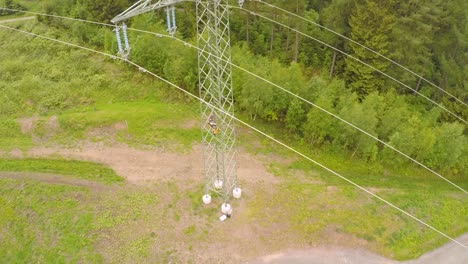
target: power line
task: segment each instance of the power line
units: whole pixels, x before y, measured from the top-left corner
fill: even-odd
[[[282,8],[272,4],[266,2],[262,0],[248,0],[254,2],[259,2],[266,5],[270,7],[284,12],[288,14],[296,17],[323,29],[334,34],[363,48],[375,54],[396,65],[424,81],[443,92],[452,98],[466,106],[468,106],[467,104],[453,95],[442,88],[433,83],[422,76],[416,73],[407,67],[370,48],[362,44],[335,31],[316,22]]]
[[[355,125],[335,114],[325,109],[302,97],[288,90],[283,87],[268,80],[250,71],[231,62],[229,62],[232,66],[263,81],[291,95],[329,115],[350,126],[382,144],[403,156],[430,172],[449,183],[455,187],[459,189],[466,194],[468,194],[468,192],[459,186],[442,175],[408,155],[394,147],[388,143],[382,140],[361,128]],[[196,46],[182,40],[171,35],[162,34],[149,31],[131,28],[127,28],[128,30],[155,35],[155,36],[169,38],[177,41],[191,48],[193,48],[206,53],[208,51],[201,50]],[[32,12],[35,14],[48,16],[70,20],[75,20],[81,22],[89,22],[95,24],[113,27],[114,25],[91,21],[60,16],[54,15],[36,13]],[[220,58],[212,54],[210,55],[225,62],[227,62],[224,58]]]
[[[261,80],[279,89],[312,106],[329,115],[350,126],[382,144],[403,156],[410,160],[442,179],[464,192],[466,195],[468,192],[461,187],[456,184],[440,174],[415,159],[375,136],[361,128],[353,124],[339,116],[327,110],[304,98],[290,91],[285,88],[262,77],[244,68],[233,63],[231,63],[232,66]],[[191,44],[180,39],[169,35],[161,34],[143,30],[128,28],[129,30],[133,30],[141,32],[155,35],[159,37],[164,37],[173,39],[182,43],[186,46],[199,50],[199,48]],[[221,57],[220,59],[224,61]]]
[[[244,9],[238,6],[226,5],[227,7],[241,10],[249,13],[252,15],[257,16],[276,24],[298,33],[338,52],[364,65],[388,78],[409,89],[432,103],[450,114],[464,123],[468,125],[468,122],[443,106],[413,88],[390,75],[361,60],[333,46],[318,39],[291,27],[275,20],[252,11]],[[37,13],[37,12],[24,11],[15,9],[4,8],[0,7],[0,9],[8,10],[18,12],[29,13],[33,14],[59,18],[79,21],[82,22],[87,22],[87,20],[66,17],[55,15]],[[89,23],[100,25],[109,26],[114,26],[114,25],[97,22],[93,21],[89,21]],[[130,27],[128,30],[132,30]]]
[[[388,78],[409,89],[432,103],[450,114],[464,123],[468,125],[468,122],[451,111],[446,108],[442,105],[438,103],[406,84],[400,81],[394,77],[386,73],[363,61],[337,48],[314,37],[300,31],[282,23],[270,18],[257,13],[253,11],[248,10],[235,6],[228,5],[231,8],[242,10],[249,13],[254,16],[257,16],[276,24],[286,28],[304,36],[313,40],[338,52],[360,63],[381,74]]]
[[[75,44],[51,38],[30,32],[17,29],[2,25],[0,27],[25,34],[48,40],[60,43],[66,45],[85,50],[109,57],[118,59],[126,62],[140,69],[143,69],[145,73],[147,73],[160,80],[181,91],[187,95],[207,105],[216,109],[224,114],[229,115],[232,119],[264,136],[282,146],[331,173],[361,190],[383,202],[393,208],[404,214],[423,225],[429,228],[452,241],[464,248],[468,250],[468,247],[462,243],[441,231],[416,217],[383,198],[377,195],[329,168],[316,161],[304,154],[258,129],[223,110],[215,106],[210,104],[199,97],[194,95],[173,83],[169,81],[133,62],[107,53],[88,48]]]

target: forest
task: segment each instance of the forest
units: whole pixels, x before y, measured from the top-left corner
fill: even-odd
[[[466,105],[468,94],[468,53],[467,2],[462,0],[445,1],[412,0],[408,1],[358,0],[296,0],[292,1],[245,1],[243,9],[232,8],[230,19],[233,62],[295,93],[318,106],[350,122],[430,167],[455,177],[465,177],[468,154],[465,123],[421,96],[426,96],[466,121],[468,113]],[[304,146],[370,162],[379,161],[389,166],[398,166],[408,161],[402,157],[397,158],[390,149],[314,107],[286,94],[266,83],[234,68],[233,83],[237,111],[252,120],[273,124],[284,131],[289,139],[299,142]],[[195,51],[175,49],[154,36],[132,33],[130,37],[132,48],[131,60],[172,81],[194,94],[198,93],[197,57]],[[110,19],[135,2],[126,0],[45,0],[36,7],[42,12],[108,23]],[[112,30],[80,23],[73,23],[49,17],[38,16],[39,20],[59,29],[68,29],[78,41],[115,54],[117,49]],[[178,28],[176,36],[196,45],[195,5],[188,2],[177,5]],[[165,18],[163,11],[156,11],[128,21],[130,27],[164,32]],[[325,27],[358,42],[417,73],[422,79],[358,45],[329,32]],[[412,90],[347,56],[306,36],[311,36],[339,49],[408,85]],[[63,109],[74,103],[74,95],[68,95],[42,106],[47,111]],[[12,114],[18,106],[0,99],[0,115]],[[5,0],[5,7],[27,9],[32,1]],[[291,13],[282,12],[269,6],[273,4]],[[304,17],[315,24],[300,19],[292,14]],[[230,6],[238,6],[236,1],[229,1]],[[440,90],[448,92],[460,101],[456,100]],[[265,17],[285,25],[273,23]],[[439,86],[434,87],[427,80]]]

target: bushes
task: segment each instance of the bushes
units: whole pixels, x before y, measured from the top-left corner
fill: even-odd
[[[394,90],[379,93],[375,92],[361,98],[352,93],[341,80],[330,81],[319,73],[309,76],[311,70],[298,63],[283,64],[276,60],[251,53],[248,48],[240,44],[232,48],[232,60],[237,64],[305,98],[320,107],[337,115],[399,149],[410,156],[435,168],[461,173],[463,165],[463,149],[459,149],[467,139],[458,123],[444,123],[440,112],[415,103],[413,96],[398,95]],[[0,81],[4,93],[0,100],[0,115],[11,115],[20,109],[24,112],[46,112],[60,110],[79,104],[93,104],[101,100],[110,101],[132,100],[147,96],[150,90],[149,85],[134,87],[116,81],[116,75],[122,74],[129,78],[141,78],[134,70],[116,72],[100,60],[89,64],[88,55],[80,51],[58,47],[54,44],[46,45],[40,40],[33,40],[26,44],[19,41],[6,41],[3,37],[0,41],[6,50],[16,52],[14,61],[0,51],[0,58],[5,58],[0,74],[3,80],[8,80],[8,84]],[[372,161],[378,159],[392,164],[402,159],[367,136],[316,108],[251,75],[235,70],[233,75],[234,97],[237,107],[252,119],[261,118],[288,130],[288,135],[301,138],[308,144],[318,147],[331,144],[344,155],[361,158]],[[175,43],[170,39],[130,32],[132,46],[131,60],[191,92],[197,94],[196,51]],[[89,37],[96,32],[87,27],[70,26],[73,34],[79,31],[78,41],[90,41],[98,47],[102,47],[115,54],[115,40],[110,29],[99,29],[102,39]],[[152,13],[133,19],[134,27],[163,31],[162,23]],[[59,34],[62,39],[70,38],[61,29],[47,29],[48,33]],[[36,62],[20,55],[27,51]],[[40,24],[34,24],[35,30],[44,31]],[[452,146],[456,151],[452,153],[444,146]],[[40,49],[35,48],[37,43],[42,45]],[[17,78],[27,72],[22,79]],[[38,88],[39,79],[42,85]]]
[[[299,64],[283,65],[276,61],[270,62],[264,57],[252,55],[245,47],[233,47],[234,62],[275,83],[294,93],[298,94],[318,106],[338,116],[398,149],[419,161],[441,170],[460,173],[463,162],[463,143],[467,140],[463,133],[462,125],[455,123],[445,123],[440,121],[440,110],[427,110],[408,101],[405,96],[399,95],[393,90],[383,93],[374,92],[361,99],[347,89],[342,81],[337,80],[329,82],[320,76],[312,76],[308,82],[304,71]],[[357,156],[370,161],[378,159],[386,163],[399,164],[407,159],[380,144],[375,140],[341,121],[269,84],[243,72],[235,72],[242,77],[234,79],[235,97],[238,107],[254,120],[258,117],[276,124],[287,129],[289,135],[303,137],[306,143],[316,147],[327,145],[334,145],[334,149],[340,149],[343,155]],[[456,151],[449,154],[451,148]]]

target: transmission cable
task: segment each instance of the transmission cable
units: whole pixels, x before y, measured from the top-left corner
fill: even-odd
[[[448,179],[427,166],[389,144],[361,128],[355,125],[335,114],[298,95],[277,84],[270,81],[244,68],[224,59],[217,56],[211,53],[211,55],[221,60],[230,64],[234,67],[265,82],[283,91],[308,104],[331,116],[361,132],[410,160],[435,175],[449,183],[455,187],[459,189],[466,194],[468,194],[468,192],[464,189]],[[177,41],[188,47],[193,48],[201,52],[208,53],[207,51],[201,49],[196,46],[189,43],[183,40],[170,35],[153,32],[144,30],[131,28],[126,28],[129,30],[154,35],[158,37],[163,37],[172,39]],[[76,20],[82,22],[87,22],[91,23],[105,26],[114,27],[112,24],[108,24],[92,21],[60,16],[54,15],[36,13],[32,12],[33,14],[48,16],[70,20]]]
[[[366,46],[340,33],[318,23],[303,16],[299,15],[270,3],[266,2],[262,0],[247,0],[253,2],[259,2],[270,7],[281,11],[298,18],[309,23],[321,28],[338,36],[359,46],[379,56],[397,66],[412,74],[417,77],[446,94],[455,100],[468,107],[468,104],[459,99],[444,89],[423,77],[422,75],[418,74],[407,67],[378,52],[373,49]]]
[[[241,10],[251,14],[252,15],[257,16],[276,24],[286,28],[304,36],[313,40],[338,52],[362,64],[405,87],[424,98],[466,124],[468,124],[468,122],[461,117],[446,108],[442,105],[438,103],[406,84],[400,81],[394,77],[386,73],[363,61],[335,47],[316,38],[275,20],[252,11],[236,6],[228,5],[224,5],[227,7]],[[35,12],[26,11],[14,9],[4,8],[0,8],[1,9],[8,10],[18,12],[29,13],[33,14],[59,18],[68,19],[84,22],[87,21],[82,19],[69,18],[61,16],[48,14],[43,14]],[[114,26],[114,25],[97,22],[93,21],[89,23],[100,25],[109,26]]]
[[[423,225],[429,228],[464,248],[468,250],[468,246],[462,243],[420,219],[383,198],[377,195],[349,179],[304,154],[284,143],[278,140],[264,132],[228,113],[223,109],[217,107],[197,96],[192,94],[184,89],[152,72],[129,60],[114,56],[114,55],[92,49],[75,44],[44,36],[30,32],[17,29],[2,25],[0,27],[32,36],[59,43],[73,47],[85,50],[109,57],[114,59],[118,59],[128,63],[147,73],[171,86],[179,90],[187,95],[228,116],[245,126],[255,131],[261,135],[284,147],[302,157],[306,159],[325,170],[338,177],[359,189],[374,197],[400,212],[404,214]]]
[[[230,8],[242,10],[254,16],[257,16],[264,19],[281,26],[293,31],[304,36],[313,40],[338,52],[362,64],[379,73],[388,78],[409,89],[432,103],[450,114],[464,123],[468,125],[468,122],[461,117],[446,108],[442,105],[438,103],[406,84],[400,81],[394,77],[361,60],[337,48],[314,37],[300,31],[282,23],[268,17],[262,15],[253,11],[247,10],[240,7],[229,5],[225,5]]]

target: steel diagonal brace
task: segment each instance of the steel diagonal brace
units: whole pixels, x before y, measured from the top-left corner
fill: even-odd
[[[123,12],[112,19],[111,22],[115,24],[141,14],[154,10],[159,9],[170,6],[182,2],[198,2],[204,0],[140,0],[134,4]],[[244,0],[238,0],[238,4],[242,7]],[[212,0],[216,2],[219,2],[219,0]]]
[[[140,0],[123,12],[112,19],[111,22],[115,24],[141,14],[173,5],[182,2],[195,2],[199,0]]]

